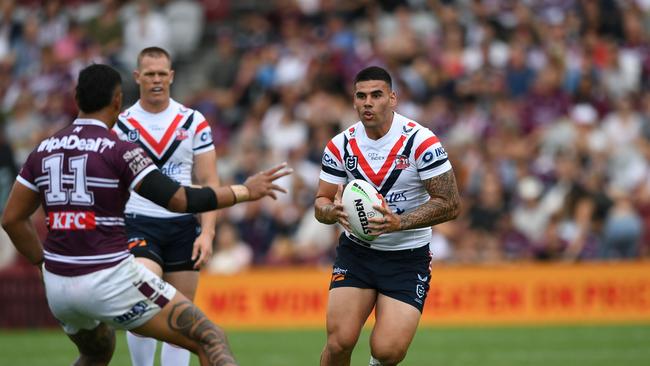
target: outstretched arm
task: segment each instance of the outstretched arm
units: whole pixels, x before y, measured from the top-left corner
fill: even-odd
[[[204,187],[198,188],[181,186],[176,182],[165,176],[158,170],[154,170],[147,174],[134,188],[137,193],[159,205],[175,212],[181,212],[198,213],[231,206],[237,203],[259,199],[266,196],[276,199],[276,192],[287,192],[284,189],[274,183],[275,180],[292,173],[292,169],[285,169],[288,164],[284,163],[277,166],[249,177],[242,185],[234,185],[223,187]]]

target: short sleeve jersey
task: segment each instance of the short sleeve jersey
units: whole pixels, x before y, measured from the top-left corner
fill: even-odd
[[[129,192],[146,174],[157,168],[143,150],[134,144],[119,140],[101,121],[90,119],[76,119],[74,123],[41,142],[29,156],[17,178],[18,182],[39,193],[46,218],[48,233],[44,242],[45,264],[48,270],[54,273],[67,276],[74,276],[88,273],[113,266],[129,256],[123,215]]]
[[[171,98],[169,105],[164,111],[157,113],[150,113],[144,110],[139,101],[122,113],[113,129],[120,139],[138,144],[143,148],[164,174],[182,185],[190,185],[192,181],[192,172],[194,156],[214,149],[211,130],[205,118],[200,112],[187,108]],[[165,218],[182,216],[189,214],[171,212],[133,192],[126,208],[126,213],[135,213],[151,217]]]
[[[447,155],[438,138],[433,132],[417,123],[395,112],[389,132],[377,140],[370,139],[366,134],[363,124],[359,121],[330,140],[323,153],[320,177],[323,181],[334,184],[344,184],[354,179],[362,179],[373,185],[386,200],[391,210],[397,214],[407,213],[428,201],[431,198],[421,182],[451,170]],[[430,242],[432,233],[431,228],[419,228],[383,234],[372,241],[372,248],[380,250],[399,250],[420,247]]]

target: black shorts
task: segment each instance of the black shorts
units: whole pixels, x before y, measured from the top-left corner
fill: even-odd
[[[193,215],[171,218],[156,218],[126,213],[125,217],[127,236],[129,240],[129,249],[134,256],[148,258],[158,263],[165,272],[195,270],[193,267],[195,262],[191,259],[194,242],[201,230],[197,220]]]
[[[422,312],[425,301],[429,288],[431,269],[431,254],[428,245],[413,249],[393,251],[380,251],[363,246],[352,241],[343,233],[339,241],[336,259],[334,263],[330,288],[349,287],[376,289],[379,293],[409,304],[415,307]]]

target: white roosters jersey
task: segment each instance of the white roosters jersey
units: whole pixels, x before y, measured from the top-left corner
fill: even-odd
[[[121,139],[139,144],[164,174],[181,184],[187,186],[192,184],[192,171],[194,156],[214,149],[211,130],[205,118],[200,112],[187,108],[174,100],[170,99],[170,105],[163,111],[155,114],[145,111],[141,106],[139,101],[122,113],[113,129]],[[152,217],[166,218],[187,215],[172,212],[144,198],[135,192],[132,192],[125,209],[125,213],[134,213]]]
[[[344,184],[354,179],[362,179],[373,185],[386,200],[391,210],[397,214],[407,213],[428,201],[430,197],[423,185],[422,181],[449,171],[451,166],[446,153],[439,140],[430,130],[394,112],[392,124],[388,133],[377,140],[370,139],[366,134],[365,128],[360,121],[334,137],[327,145],[323,154],[320,180],[334,184]],[[429,227],[394,232],[381,235],[369,243],[373,249],[393,251],[420,247],[429,243],[433,232]],[[351,233],[345,233],[351,238]]]

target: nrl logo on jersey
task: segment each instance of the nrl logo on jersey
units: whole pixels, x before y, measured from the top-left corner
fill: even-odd
[[[129,130],[127,134],[127,141],[131,142],[135,142],[139,140],[140,135],[139,130],[135,129],[133,130]]]
[[[189,134],[187,130],[183,128],[179,128],[176,132],[176,139],[180,141],[187,139],[189,136]]]
[[[346,169],[350,171],[351,171],[357,168],[358,163],[358,159],[357,156],[348,156],[346,159]]]

